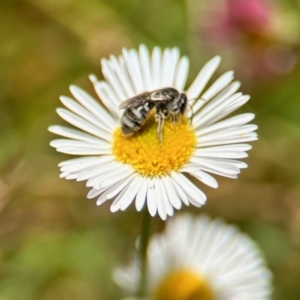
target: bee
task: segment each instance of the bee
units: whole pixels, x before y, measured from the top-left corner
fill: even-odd
[[[181,121],[181,116],[185,113],[188,103],[187,97],[185,93],[181,93],[174,88],[170,87],[160,89],[143,93],[128,99],[120,104],[119,109],[125,109],[125,110],[121,118],[121,128],[124,135],[127,136],[131,135],[140,129],[153,109],[156,108],[155,120],[158,124],[157,130],[158,138],[161,144],[163,138],[162,133],[164,125],[164,120],[169,117],[175,126],[177,124]]]

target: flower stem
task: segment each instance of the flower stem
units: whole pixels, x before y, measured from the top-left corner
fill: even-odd
[[[140,297],[145,295],[147,276],[147,249],[150,237],[151,230],[154,218],[150,216],[150,215],[147,208],[145,208],[142,222],[141,235],[139,246],[139,250],[140,272],[140,280],[138,292],[137,292]]]

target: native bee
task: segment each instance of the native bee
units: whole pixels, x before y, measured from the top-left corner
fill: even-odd
[[[125,109],[125,110],[121,118],[121,128],[124,135],[127,136],[131,135],[140,129],[155,106],[156,110],[155,119],[158,123],[157,131],[159,140],[162,143],[162,132],[164,125],[164,119],[169,118],[173,123],[175,125],[180,122],[181,117],[186,110],[188,103],[187,97],[185,93],[181,93],[174,88],[170,87],[160,89],[143,93],[128,99],[120,104],[119,109]]]

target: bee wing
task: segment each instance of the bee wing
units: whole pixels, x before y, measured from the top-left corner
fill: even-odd
[[[172,88],[162,88],[164,89],[159,89],[154,91],[150,93],[150,99],[152,102],[165,101],[169,101],[175,98],[174,97],[172,94],[169,93],[168,95],[167,91],[170,89],[175,90]]]
[[[151,100],[149,91],[144,93],[136,96],[135,96],[126,100],[120,104],[119,109],[126,109],[132,107],[136,107],[141,106],[150,101]]]

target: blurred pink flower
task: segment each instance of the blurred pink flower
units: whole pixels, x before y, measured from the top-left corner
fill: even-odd
[[[273,2],[266,0],[224,0],[223,5],[218,6],[214,6],[208,14],[208,20],[212,20],[205,29],[205,33],[209,44],[217,49],[224,46],[224,51],[229,51],[237,65],[244,65],[240,62],[248,61],[248,68],[240,68],[240,73],[244,78],[265,78],[271,76],[290,72],[294,67],[297,60],[296,50],[299,43],[298,38],[296,44],[293,39],[289,40],[288,36],[293,36],[293,34],[284,21],[282,10]]]
[[[225,0],[224,5],[216,8],[211,12],[214,22],[210,25],[209,35],[225,41],[229,42],[238,38],[246,38],[253,35],[263,36],[262,35],[268,36],[272,30],[273,6],[268,0]]]
[[[270,3],[266,0],[226,0],[227,9],[224,16],[224,26],[227,27],[228,31],[246,31],[258,33],[265,32],[270,28],[272,7]]]

